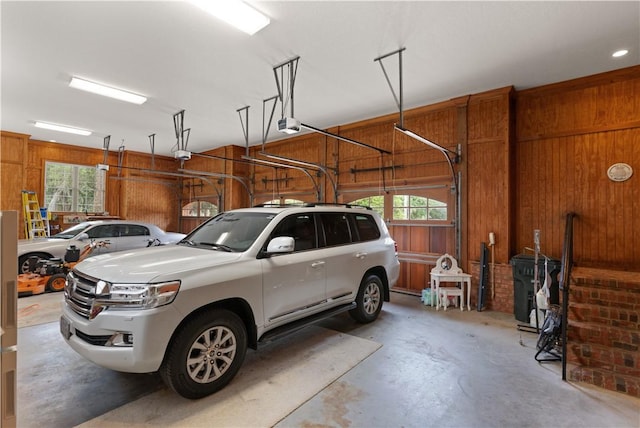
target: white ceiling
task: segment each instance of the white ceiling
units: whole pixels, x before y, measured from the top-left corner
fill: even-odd
[[[1,26],[1,130],[30,134],[34,138],[102,149],[104,136],[111,135],[111,151],[124,144],[125,149],[151,153],[148,135],[155,133],[155,153],[169,155],[177,148],[172,115],[184,109],[184,128],[192,128],[187,150],[198,152],[229,144],[246,145],[237,109],[249,106],[249,145],[262,143],[263,101],[277,94],[273,67],[300,55],[294,89],[295,118],[320,129],[399,111],[376,58],[403,47],[404,109],[510,85],[522,89],[640,64],[640,1],[481,2],[337,1],[255,1],[249,2],[271,18],[271,24],[251,37],[183,2],[120,1],[0,2]],[[147,103],[137,106],[68,88],[72,74],[146,95]],[[36,119],[93,130],[94,134],[86,138],[33,127]],[[393,56],[383,62],[397,91],[399,78],[398,55]],[[630,49],[629,55],[614,60],[610,54],[620,48]],[[272,124],[268,140],[282,139]],[[278,105],[275,119],[281,117]]]

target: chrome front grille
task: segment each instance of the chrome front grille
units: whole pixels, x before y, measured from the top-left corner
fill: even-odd
[[[85,318],[89,319],[93,303],[95,299],[95,294],[96,284],[98,280],[94,278],[79,274],[78,272],[73,271],[68,274],[65,289],[65,301],[70,308],[79,315]]]

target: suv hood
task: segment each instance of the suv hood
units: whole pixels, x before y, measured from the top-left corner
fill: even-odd
[[[202,269],[233,262],[240,258],[243,253],[232,253],[209,249],[198,248],[181,245],[169,245],[105,254],[88,258],[77,265],[74,269],[86,275],[111,282],[147,283],[152,282],[160,275],[162,280],[175,278],[177,273]]]

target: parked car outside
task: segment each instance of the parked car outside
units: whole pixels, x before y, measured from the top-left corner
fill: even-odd
[[[104,241],[108,244],[95,248],[92,256],[109,252],[123,251],[155,245],[164,245],[178,242],[187,235],[173,232],[166,232],[157,226],[149,223],[125,220],[97,220],[79,223],[66,230],[48,238],[38,238],[18,241],[18,273],[27,273],[29,266],[29,257],[36,257],[41,259],[64,258],[67,247],[74,245],[81,250],[93,241]]]
[[[139,249],[127,253],[98,255],[79,263],[67,277],[60,330],[67,343],[77,352],[98,365],[115,370],[134,373],[159,372],[166,384],[180,395],[193,399],[213,393],[227,385],[242,366],[246,350],[346,310],[356,322],[367,323],[376,320],[400,274],[397,248],[384,222],[374,210],[351,206],[319,205],[303,207],[262,207],[241,209],[220,213],[193,231],[177,245]]]

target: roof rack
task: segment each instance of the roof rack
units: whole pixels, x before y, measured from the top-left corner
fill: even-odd
[[[334,203],[328,202],[313,202],[311,203],[305,203],[305,206],[311,207],[320,206],[333,206],[349,208],[355,208],[366,209],[371,210],[372,208],[368,206],[355,204]]]
[[[299,204],[295,204],[287,203],[289,204],[271,203],[266,203],[262,204],[254,205],[254,207],[271,207],[275,208],[298,207],[307,207],[328,206],[343,207],[347,208],[364,209],[371,210],[373,209],[369,206],[353,204],[336,203],[326,202],[306,202]]]
[[[252,207],[257,208],[263,207],[270,208],[277,208],[298,207],[303,207],[307,205],[304,203],[298,203],[300,204],[292,203],[283,203],[285,204],[278,203],[274,203],[270,202],[272,203],[267,203],[257,204]]]

